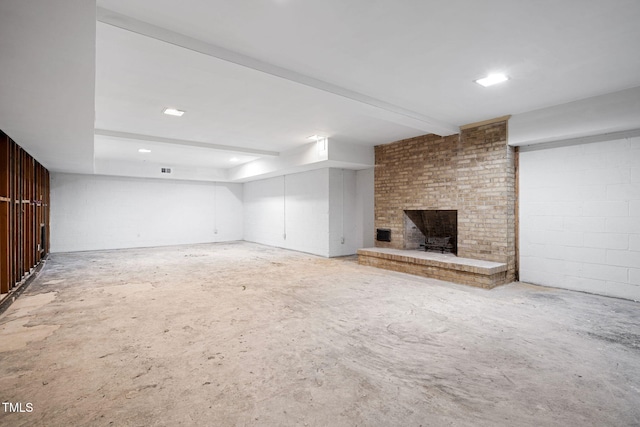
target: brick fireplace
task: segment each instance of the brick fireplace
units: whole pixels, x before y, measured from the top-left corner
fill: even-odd
[[[431,134],[395,142],[375,147],[375,228],[388,230],[389,241],[376,240],[376,248],[392,250],[416,251],[425,235],[437,223],[446,228],[442,237],[451,237],[454,250],[458,257],[455,266],[469,258],[471,265],[484,265],[495,277],[474,280],[468,277],[469,270],[460,275],[453,271],[434,275],[432,269],[413,266],[389,265],[389,260],[374,260],[361,252],[359,259],[361,263],[438,278],[445,277],[450,281],[485,287],[491,287],[515,280],[515,177],[513,148],[507,145],[507,117],[492,121],[462,127],[459,134],[443,137]],[[449,236],[453,220],[435,212],[455,212],[455,236]]]

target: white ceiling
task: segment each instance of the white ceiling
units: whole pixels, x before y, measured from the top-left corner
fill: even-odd
[[[307,137],[314,134],[322,134],[359,143],[383,143],[398,135],[411,136],[414,130],[369,116],[371,107],[281,78],[205,55],[102,23],[98,23],[97,32],[96,128],[237,146],[254,149],[282,151],[293,148],[307,142]],[[161,114],[164,107],[175,107],[186,111],[185,115],[179,118]]]
[[[640,86],[640,2],[636,0],[488,1],[455,0],[444,2],[421,0],[385,1],[359,0],[265,0],[251,1],[189,0],[179,2],[164,0],[98,0],[98,23],[74,27],[75,39],[95,39],[95,143],[82,138],[82,148],[91,147],[96,160],[139,162],[137,150],[155,137],[167,139],[153,147],[153,161],[224,169],[231,156],[220,148],[235,147],[245,155],[263,156],[264,151],[281,152],[303,146],[312,133],[331,137],[330,141],[371,146],[431,132],[441,134],[454,133],[458,126],[510,114],[515,115]],[[22,145],[41,154],[37,159],[53,170],[73,171],[73,167],[59,162],[26,130],[29,126],[0,118],[0,126]],[[485,89],[472,81],[491,72],[506,72],[509,82]],[[69,40],[67,49],[56,50],[60,61],[77,59],[87,53]],[[72,82],[65,83],[69,92],[85,100],[94,87],[78,78],[76,91]],[[75,10],[73,0],[59,0],[54,9],[68,8],[68,20],[87,20]],[[25,97],[39,103],[38,94],[9,87],[12,97]],[[174,107],[188,111],[181,119],[161,114],[163,107]],[[39,32],[39,26],[12,24],[17,31]],[[77,159],[77,171],[86,171],[86,160]],[[11,42],[20,48],[25,40],[15,38]],[[60,152],[64,152],[65,142],[57,139]],[[143,136],[138,140],[126,137],[132,134]],[[18,11],[19,0],[10,0]],[[56,79],[62,70],[52,70]],[[208,152],[206,144],[216,145]]]
[[[100,135],[95,135],[95,155],[97,159],[113,161],[122,160],[137,162],[161,164],[168,166],[182,166],[205,167],[217,169],[224,169],[249,162],[261,157],[237,151],[217,150],[208,148],[159,142],[134,140],[126,138],[117,138]],[[151,152],[139,152],[140,148]]]
[[[207,0],[180,2],[165,0],[153,1],[99,0],[99,6],[197,39],[457,125],[508,114],[514,114],[640,85],[638,48],[640,40],[640,3],[636,0],[542,0],[528,1],[494,0],[487,1],[453,0],[446,1],[404,0],[400,1],[342,0],[306,1],[299,0],[223,1]],[[492,71],[504,71],[513,79],[508,85],[486,90],[472,82]]]

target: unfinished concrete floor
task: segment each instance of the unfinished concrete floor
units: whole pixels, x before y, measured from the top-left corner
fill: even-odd
[[[355,258],[329,259],[247,243],[232,243],[53,255],[36,281],[0,319],[0,395],[3,402],[32,404],[33,412],[5,413],[0,407],[0,425],[13,426],[450,426],[627,426],[640,425],[640,307],[638,303],[516,283],[488,291],[357,265]]]

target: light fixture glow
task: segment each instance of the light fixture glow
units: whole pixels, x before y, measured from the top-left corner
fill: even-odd
[[[321,138],[319,137],[321,136],[315,135],[310,135],[312,136],[308,136],[307,139],[312,141],[316,141]]]
[[[164,114],[169,115],[180,117],[185,113],[185,111],[179,110],[172,108],[165,108],[163,111]]]
[[[236,157],[232,157],[230,160],[230,162],[237,162],[240,160]]]
[[[503,82],[508,80],[507,76],[503,74],[491,74],[486,77],[481,79],[476,80],[475,82],[485,87],[491,86],[495,84]]]
[[[152,150],[141,148],[138,151],[138,152],[143,153],[150,153],[151,151]]]

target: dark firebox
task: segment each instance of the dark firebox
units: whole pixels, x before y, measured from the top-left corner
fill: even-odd
[[[423,248],[427,251],[433,251],[443,253],[450,253],[457,254],[457,210],[404,210],[407,218],[407,241],[405,246],[408,248]]]

